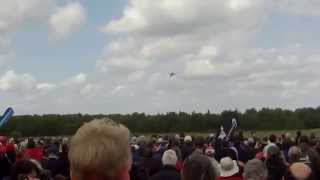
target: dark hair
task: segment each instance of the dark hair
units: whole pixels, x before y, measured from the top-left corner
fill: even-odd
[[[11,178],[13,180],[19,180],[21,176],[27,175],[33,172],[34,171],[38,174],[40,173],[36,165],[35,164],[28,160],[22,160],[20,161],[19,161],[14,165]]]
[[[229,157],[233,160],[239,161],[238,160],[237,154],[235,150],[231,148],[224,148],[222,153],[222,157]]]
[[[31,137],[28,141],[27,148],[35,148],[35,143],[33,139]]]
[[[309,144],[309,140],[308,136],[304,135],[303,134],[300,138],[300,143],[305,143]]]
[[[280,149],[278,147],[274,146],[270,146],[268,149],[268,154],[266,162],[266,166],[268,170],[268,179],[277,180],[282,178],[285,173],[286,167],[280,153]]]
[[[153,152],[151,147],[144,147],[146,148],[142,149],[141,153],[141,157],[147,158],[151,158],[153,156]]]
[[[214,168],[209,158],[206,156],[199,154],[194,154],[190,156],[184,161],[184,163],[182,171],[182,180],[214,180],[216,176]]]
[[[195,138],[194,143],[195,147],[201,149],[203,149],[204,148],[205,140],[203,137],[199,136]]]
[[[273,143],[275,143],[277,139],[277,137],[273,134],[271,134],[269,138],[269,141]]]
[[[319,177],[320,177],[320,156],[314,149],[310,149],[308,152],[308,156],[311,164],[310,163],[310,168],[311,168],[314,175],[314,176]]]
[[[300,130],[296,132],[297,136],[300,137],[302,133],[301,132]]]

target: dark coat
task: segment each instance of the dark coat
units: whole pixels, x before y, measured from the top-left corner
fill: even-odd
[[[16,153],[15,155],[14,146],[12,150],[12,145],[8,145],[0,147],[2,152],[0,152],[0,179],[4,178],[2,177],[10,176],[11,174],[11,169],[14,163],[15,163],[15,159]]]
[[[133,179],[142,180],[147,180],[155,174],[161,169],[161,162],[152,158],[141,158],[140,161],[132,171],[137,171],[135,172],[131,172],[137,176]]]
[[[178,171],[177,171],[175,167],[169,166],[164,166],[159,172],[150,178],[150,180],[180,180],[180,175]]]
[[[50,170],[51,173],[53,177],[59,174],[65,176],[65,177],[69,177],[69,162],[67,158],[63,158],[62,157],[58,158],[50,158],[46,160],[42,161],[42,165],[44,169]]]
[[[194,150],[193,146],[190,142],[190,144],[184,144],[181,149],[182,156],[182,160],[184,160],[189,156],[191,155]]]
[[[267,180],[282,180],[283,175],[284,176],[287,169],[285,164],[283,163],[282,159],[276,157],[276,158],[266,160],[266,166],[268,171],[268,175]]]

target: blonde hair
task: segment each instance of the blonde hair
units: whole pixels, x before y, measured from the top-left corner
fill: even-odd
[[[120,173],[120,171],[130,167],[131,156],[129,148],[129,131],[126,127],[121,124],[118,124],[111,120],[106,118],[98,120],[97,119],[85,124],[81,126],[71,140],[70,145],[69,157],[72,174],[77,180],[88,179],[86,178],[89,174],[102,177],[105,179],[112,179]]]

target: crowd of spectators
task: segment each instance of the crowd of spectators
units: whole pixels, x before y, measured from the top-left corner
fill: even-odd
[[[17,139],[0,136],[0,180],[120,180],[241,180],[320,180],[320,142],[315,134],[308,135],[300,132],[293,134],[288,133],[278,136],[272,134],[267,137],[261,138],[252,135],[245,137],[241,131],[234,132],[230,138],[226,137],[220,139],[218,135],[211,134],[206,137],[202,136],[193,136],[182,133],[171,135],[133,136],[125,126],[108,119],[90,121],[81,126],[72,138],[54,138],[50,137]]]

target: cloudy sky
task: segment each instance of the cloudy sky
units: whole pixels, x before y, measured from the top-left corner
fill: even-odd
[[[209,109],[213,112],[220,112],[226,109],[235,109],[244,110],[248,108],[277,107],[293,109],[307,106],[316,107],[320,105],[320,47],[319,43],[320,21],[320,0],[314,0],[156,0],[0,0],[0,110],[12,105],[17,114],[69,113],[114,113],[143,112],[152,113],[174,111],[205,111]],[[172,72],[177,74],[172,77],[168,76]]]

